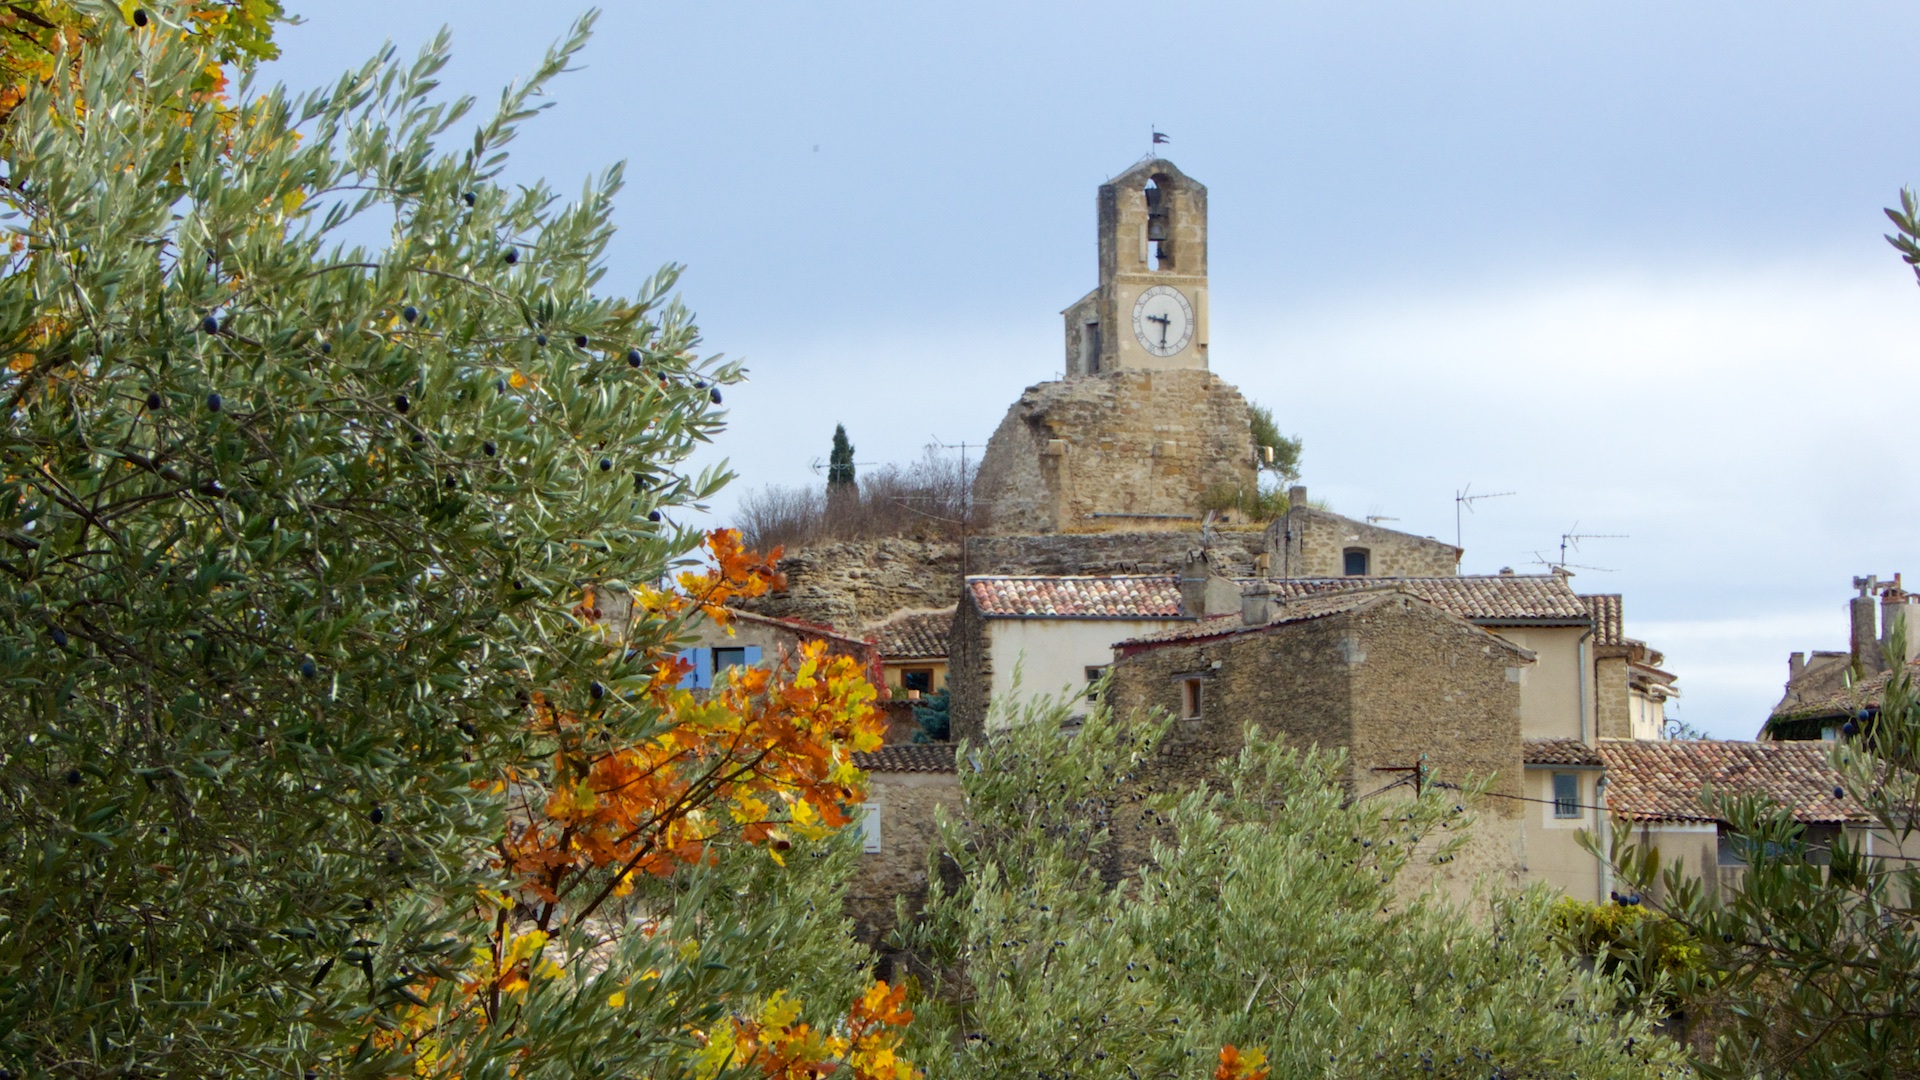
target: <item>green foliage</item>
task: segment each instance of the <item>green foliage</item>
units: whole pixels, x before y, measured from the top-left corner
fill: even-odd
[[[1296,437],[1287,437],[1280,432],[1271,409],[1264,405],[1249,402],[1249,413],[1253,438],[1257,447],[1272,447],[1273,461],[1267,461],[1263,450],[1260,469],[1275,477],[1283,484],[1292,483],[1300,478],[1300,461],[1303,448],[1302,441]]]
[[[1562,896],[1552,907],[1553,936],[1575,955],[1591,961],[1604,971],[1620,976],[1627,988],[1643,1001],[1657,1004],[1668,1013],[1706,992],[1713,982],[1713,973],[1706,965],[1701,944],[1683,926],[1642,904],[1596,904]]]
[[[1438,897],[1405,898],[1396,879],[1410,863],[1456,852],[1466,820],[1449,793],[1349,805],[1339,755],[1293,751],[1253,731],[1244,753],[1217,766],[1216,785],[1159,805],[1170,833],[1152,852],[1152,870],[1116,884],[1103,877],[1113,839],[1104,825],[1138,768],[1156,752],[1163,727],[1118,722],[1096,709],[1070,740],[1058,734],[1064,707],[1034,706],[1000,740],[961,749],[966,821],[943,821],[943,854],[966,874],[957,888],[934,887],[930,918],[903,938],[940,975],[915,1024],[919,1061],[949,1052],[943,1078],[1207,1076],[1222,1045],[1265,1049],[1274,1077],[1380,1075],[1645,1077],[1680,1074],[1678,1048],[1620,1009],[1622,991],[1611,977],[1585,972],[1550,941],[1551,903],[1541,891],[1489,900],[1478,917]]]
[[[948,688],[944,686],[937,692],[926,696],[912,704],[912,713],[919,730],[914,733],[913,741],[917,743],[944,742],[950,738],[950,699]]]
[[[1220,484],[1209,488],[1202,494],[1201,509],[1238,514],[1243,520],[1258,522],[1270,521],[1285,515],[1290,505],[1286,491],[1276,488],[1249,490],[1241,485]]]
[[[438,148],[471,103],[434,104],[428,96],[446,59],[444,35],[409,65],[386,52],[325,91],[294,97],[277,88],[242,104],[229,132],[213,104],[190,105],[202,58],[171,33],[108,32],[84,57],[79,84],[32,86],[3,146],[11,223],[28,245],[1,269],[0,577],[0,1066],[35,1074],[382,1076],[409,1071],[406,1019],[419,1001],[457,995],[473,946],[488,939],[472,901],[504,883],[484,853],[508,819],[508,770],[539,770],[554,745],[525,722],[536,692],[633,742],[666,722],[642,694],[652,674],[635,659],[682,633],[669,620],[636,619],[624,650],[582,631],[571,609],[581,582],[649,582],[679,563],[699,539],[666,517],[710,497],[727,475],[677,470],[721,425],[708,384],[735,382],[739,366],[696,357],[699,335],[666,267],[626,297],[598,295],[621,170],[608,169],[570,206],[545,188],[500,185],[506,146],[586,39],[586,21],[453,152]],[[686,879],[647,919],[569,937],[552,954],[595,957],[525,991],[510,1024],[442,1028],[446,1044],[467,1047],[466,1076],[647,1074],[686,1054],[684,1032],[776,979],[848,967],[836,925],[808,912],[831,901],[831,876],[792,885],[792,903],[705,905],[752,884],[724,865]],[[364,217],[391,231],[380,250],[340,240]],[[610,1025],[606,997],[629,985],[627,1010]],[[631,709],[596,710],[603,693],[633,699]]]
[[[842,425],[836,424],[829,458],[828,479],[828,489],[854,487],[856,480],[854,450]]]
[[[1616,830],[1608,850],[1621,875],[1651,896],[1657,883],[1665,914],[1701,945],[1705,966],[1719,974],[1708,1003],[1717,1021],[1715,1045],[1698,1067],[1707,1076],[1909,1076],[1920,1059],[1920,997],[1913,974],[1920,969],[1920,869],[1898,852],[1910,851],[1920,813],[1920,711],[1901,631],[1886,651],[1894,673],[1886,687],[1877,720],[1866,732],[1835,744],[1832,753],[1848,799],[1864,808],[1873,840],[1849,828],[1828,845],[1812,842],[1787,810],[1755,797],[1707,796],[1746,855],[1747,866],[1737,879],[1713,892],[1677,865],[1662,866],[1658,851],[1631,843],[1627,829]]]

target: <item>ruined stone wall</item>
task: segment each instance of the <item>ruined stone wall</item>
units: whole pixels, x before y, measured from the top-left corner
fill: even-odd
[[[1252,439],[1246,402],[1237,389],[1205,370],[1162,371],[1127,369],[1033,385],[1011,408],[988,444],[974,487],[974,497],[992,531],[1002,533],[1137,531],[1156,522],[1196,530],[1203,515],[1202,498],[1211,487],[1232,486],[1251,491],[1256,487]]]
[[[1437,540],[1389,529],[1305,505],[1302,496],[1286,515],[1267,526],[1266,549],[1270,554],[1271,573],[1281,577],[1312,578],[1345,576],[1344,555],[1349,548],[1365,548],[1369,554],[1369,576],[1451,576],[1457,573],[1459,549]]]
[[[786,590],[747,602],[741,606],[763,615],[801,620],[852,633],[901,609],[935,609],[955,604],[960,590],[960,553],[958,543],[895,538],[866,540],[831,541],[789,551],[778,565],[789,581]]]
[[[957,775],[951,772],[872,772],[868,774],[868,802],[880,805],[881,852],[862,854],[855,875],[849,883],[846,908],[862,941],[880,946],[895,926],[895,897],[906,897],[908,911],[917,911],[925,901],[928,887],[928,855],[940,843],[933,808],[944,805],[957,819],[964,798]]]
[[[824,543],[790,551],[779,564],[789,581],[786,591],[746,602],[742,607],[760,614],[795,619],[854,633],[900,610],[936,609],[954,604],[960,595],[962,566],[959,543],[890,538]],[[1189,523],[1181,529],[1086,534],[978,535],[968,539],[966,569],[975,574],[1042,575],[1087,575],[1176,572],[1200,541],[1198,529]],[[1256,576],[1255,560],[1261,555],[1264,535],[1252,530],[1218,530],[1212,545],[1215,572],[1231,576]]]

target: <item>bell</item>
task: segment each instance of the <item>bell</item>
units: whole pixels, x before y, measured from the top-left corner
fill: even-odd
[[[1166,220],[1163,216],[1155,216],[1150,219],[1148,227],[1148,239],[1152,241],[1164,241],[1169,239]]]

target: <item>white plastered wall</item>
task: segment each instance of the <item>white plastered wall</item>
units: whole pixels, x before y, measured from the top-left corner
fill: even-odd
[[[1027,619],[995,619],[987,622],[988,656],[991,668],[989,731],[1007,724],[1006,707],[1016,704],[1013,682],[1017,666],[1020,674],[1019,701],[1044,696],[1074,696],[1072,714],[1085,714],[1086,668],[1111,664],[1115,642],[1169,628],[1172,619]]]

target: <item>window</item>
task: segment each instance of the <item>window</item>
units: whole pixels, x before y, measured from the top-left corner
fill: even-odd
[[[1580,801],[1580,788],[1578,775],[1574,773],[1554,773],[1552,777],[1553,793],[1553,810],[1555,818],[1577,818],[1581,816]]]
[[[1101,342],[1100,324],[1096,322],[1085,323],[1082,341],[1082,370],[1087,374],[1099,373]]]
[[[1098,684],[1105,676],[1108,669],[1104,666],[1086,666],[1084,670],[1088,688],[1085,695],[1087,701],[1096,703],[1099,699]]]
[[[746,649],[742,647],[716,647],[713,651],[713,667],[716,675],[732,667],[747,667]]]
[[[1202,692],[1203,680],[1198,678],[1189,678],[1181,681],[1181,718],[1186,719],[1199,719],[1202,714],[1203,696]]]
[[[1370,572],[1370,553],[1368,549],[1362,548],[1347,548],[1344,553],[1344,572],[1346,576],[1367,576]]]
[[[910,691],[917,691],[928,694],[932,693],[933,669],[929,668],[915,668],[913,669],[903,669],[901,673],[901,685],[903,689]]]
[[[881,834],[881,823],[882,805],[876,802],[861,803],[859,817],[862,840],[862,853],[867,854],[882,853]]]

